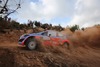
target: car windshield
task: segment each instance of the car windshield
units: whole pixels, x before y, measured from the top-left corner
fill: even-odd
[[[40,35],[44,32],[38,32],[40,33],[35,33],[39,35]]]
[[[40,34],[42,35],[47,36],[48,32],[49,31],[45,31]]]
[[[49,31],[42,31],[44,32],[35,33],[39,35],[43,35],[47,36],[48,32]]]

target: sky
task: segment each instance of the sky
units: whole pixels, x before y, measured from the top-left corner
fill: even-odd
[[[17,13],[10,15],[11,18],[15,19],[21,23],[27,23],[27,20],[32,20],[32,21],[36,20],[41,22],[44,23],[49,23],[55,25],[59,25],[59,24],[64,27],[68,26],[67,25],[71,26],[76,24],[80,26],[81,27],[87,27],[92,26],[96,24],[100,24],[100,7],[99,3],[100,5],[100,0],[22,0],[21,10],[20,8],[17,12]],[[18,0],[16,0],[17,3]],[[13,3],[12,1],[11,3]]]

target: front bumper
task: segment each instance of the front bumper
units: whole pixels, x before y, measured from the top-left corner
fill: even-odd
[[[18,42],[19,45],[22,45],[22,42]]]
[[[18,42],[18,44],[23,46],[24,44],[24,42]]]
[[[24,39],[19,39],[18,44],[20,45],[24,45]]]

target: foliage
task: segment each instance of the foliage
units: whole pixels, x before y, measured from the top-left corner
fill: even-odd
[[[10,14],[15,13],[18,9],[21,8],[21,0],[19,0],[19,3],[16,2],[11,4],[11,5],[9,5],[9,2],[11,2],[11,0],[0,0],[0,14],[1,16],[8,17]],[[12,4],[14,4],[13,6]],[[12,6],[14,7],[12,8]],[[14,6],[14,5],[16,5]]]
[[[79,30],[79,25],[75,25],[71,27],[70,26],[70,30],[73,32],[75,32],[75,30]]]
[[[33,24],[35,23],[30,20],[28,20],[28,25],[27,23],[28,28],[33,28]]]
[[[61,27],[60,23],[58,26],[53,26],[53,29],[59,31],[65,30],[63,29],[65,28]]]
[[[80,29],[84,31],[86,29],[82,28]]]
[[[48,25],[50,24],[45,23],[46,24],[42,24],[41,28],[46,29],[47,28],[48,30],[50,26]]]
[[[41,23],[37,21],[34,21],[36,27],[40,27],[41,25]]]

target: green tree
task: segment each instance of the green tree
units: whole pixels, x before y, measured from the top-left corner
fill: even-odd
[[[70,30],[73,32],[75,32],[75,30],[79,30],[79,25],[75,25],[71,27],[70,26]]]
[[[10,29],[19,29],[20,27],[19,28],[20,24],[14,20],[12,20],[10,24]]]
[[[80,29],[84,31],[86,29],[82,28]]]
[[[37,21],[34,21],[36,27],[40,27],[41,25],[41,23]]]

